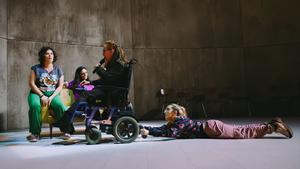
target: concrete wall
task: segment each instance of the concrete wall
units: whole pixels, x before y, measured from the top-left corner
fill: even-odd
[[[6,0],[0,0],[0,73],[1,71],[0,78],[0,131],[2,130],[6,130],[7,128],[7,79],[7,4],[6,6],[7,2]]]
[[[135,94],[137,109],[146,112],[150,113],[159,107],[156,95],[157,91],[161,88],[169,88],[181,90],[190,89],[197,89],[204,94],[212,90],[216,93],[221,92],[226,88],[235,88],[237,93],[241,93],[244,88],[243,59],[243,53],[241,48],[242,38],[240,7],[240,1],[236,0],[222,1],[213,0],[209,1],[205,0],[196,1],[190,0],[184,2],[171,0],[166,1],[150,0],[141,1],[135,0],[132,5],[133,11],[133,38],[134,56],[140,60],[140,65],[137,69],[135,78],[140,80],[135,82],[136,90]],[[139,93],[137,91],[144,91]]]
[[[297,21],[300,16],[297,6],[300,5],[299,1],[294,0],[284,1],[277,0],[271,1],[253,0],[243,0],[241,4],[242,12],[243,39],[245,63],[245,70],[247,86],[247,93],[254,101],[256,106],[255,115],[272,115],[277,114],[282,116],[287,115],[299,115],[299,106],[295,106],[299,104],[299,99],[294,99],[300,94],[299,61],[300,23]]]
[[[7,53],[8,71],[8,82],[7,107],[8,107],[7,128],[12,129],[28,127],[28,109],[27,98],[29,90],[28,83],[28,77],[31,65],[38,64],[38,57],[37,53],[42,46],[52,46],[59,56],[58,60],[56,64],[60,65],[65,74],[65,79],[69,81],[73,78],[75,69],[80,65],[85,65],[91,71],[102,55],[102,48],[100,48],[100,44],[109,39],[117,40],[122,47],[126,48],[127,54],[131,57],[131,46],[132,42],[130,4],[129,0],[116,1],[106,0],[102,1],[94,0],[87,1],[75,0],[56,0],[52,1],[44,0],[23,1],[17,0],[9,0],[7,5],[8,17],[8,23],[6,24],[8,28]],[[96,75],[91,74],[91,79],[97,79]]]
[[[139,62],[134,68],[134,73],[131,94],[134,103],[138,118],[151,119],[160,117],[157,113],[161,107],[157,93],[160,88],[169,88],[181,90],[197,90],[205,95],[208,100],[215,100],[222,94],[229,94],[233,96],[247,96],[254,100],[255,110],[254,115],[297,115],[299,110],[296,104],[289,105],[290,110],[280,114],[279,110],[285,110],[285,105],[281,102],[274,104],[272,98],[286,96],[291,97],[300,92],[299,67],[299,57],[300,27],[298,7],[300,2],[296,0],[190,0],[183,1],[177,0],[94,0],[85,1],[79,0],[34,0],[30,1],[14,0],[0,0],[0,19],[1,69],[4,73],[1,77],[1,113],[0,120],[3,129],[28,128],[28,119],[27,114],[28,76],[30,66],[37,63],[37,52],[44,45],[52,46],[60,56],[57,64],[63,68],[67,80],[72,79],[74,71],[78,65],[85,65],[91,70],[93,66],[99,59],[101,55],[99,44],[108,39],[115,39],[125,48],[129,57],[137,58]],[[220,112],[222,106],[216,104],[206,105],[211,117],[239,115],[248,115],[243,104],[238,102],[239,109],[230,109]],[[193,117],[202,117],[200,109],[197,105],[189,105],[193,113]],[[92,74],[92,79],[97,78]]]
[[[252,115],[299,115],[299,107],[295,106],[297,102],[294,96],[299,94],[299,76],[300,70],[297,66],[299,50],[300,32],[298,19],[300,15],[297,9],[300,3],[295,0],[284,1],[280,0],[271,1],[261,0],[236,0],[222,1],[218,0],[182,1],[158,1],[149,0],[141,1],[135,0],[132,5],[133,11],[133,39],[134,54],[141,62],[137,69],[135,87],[135,97],[138,110],[152,114],[159,106],[156,92],[161,88],[186,89],[199,89],[210,100],[218,103],[218,97],[223,94],[228,94],[234,97],[248,97],[252,102]],[[221,114],[222,105],[214,103],[207,107],[211,117],[241,115],[248,115],[246,103],[237,103],[236,109],[227,109]],[[281,100],[288,100],[289,104]],[[200,114],[200,109],[195,110]]]

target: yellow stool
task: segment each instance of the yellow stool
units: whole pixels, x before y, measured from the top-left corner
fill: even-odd
[[[50,132],[50,138],[52,138],[53,125],[56,121],[57,120],[53,117],[53,113],[52,110],[47,106],[43,106],[41,112],[42,123],[47,123],[49,124]],[[72,90],[65,88],[63,88],[60,93],[60,96],[63,103],[66,107],[67,108],[71,106],[75,99],[74,100],[74,95]]]

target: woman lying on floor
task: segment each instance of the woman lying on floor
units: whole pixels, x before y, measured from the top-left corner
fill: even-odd
[[[157,127],[145,126],[141,131],[141,135],[144,136],[150,135],[155,136],[169,137],[178,138],[204,138],[227,139],[240,139],[259,138],[263,137],[267,134],[270,134],[274,132],[282,134],[288,138],[292,138],[293,134],[291,128],[286,124],[279,118],[275,118],[270,121],[271,122],[259,124],[237,125],[232,125],[226,124],[221,121],[217,120],[208,120],[203,123],[189,119],[186,112],[185,108],[179,105],[175,104],[170,104],[165,108],[164,113],[167,124]]]

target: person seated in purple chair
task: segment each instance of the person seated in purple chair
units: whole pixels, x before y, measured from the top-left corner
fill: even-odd
[[[240,139],[261,138],[268,134],[272,134],[274,132],[281,134],[288,138],[292,138],[293,134],[292,129],[280,118],[275,118],[270,121],[266,123],[257,124],[239,125],[234,125],[226,124],[221,121],[217,120],[208,120],[204,122],[196,121],[192,120],[188,118],[187,113],[184,107],[177,104],[170,104],[165,108],[164,113],[167,124],[157,127],[146,126],[141,129],[141,134],[144,138],[149,135],[156,136],[168,137],[177,138],[202,138],[225,139]]]
[[[76,69],[74,79],[68,83],[66,85],[67,88],[72,90],[74,95],[75,100],[79,100],[80,96],[80,91],[77,89],[81,89],[86,91],[90,91],[94,89],[94,85],[92,85],[90,80],[89,79],[88,71],[87,71],[86,67],[82,66],[80,66]]]
[[[75,101],[76,102],[80,101],[82,91],[90,91],[94,89],[94,85],[92,85],[90,80],[89,79],[88,72],[85,66],[79,66],[76,70],[75,72],[74,79],[68,83],[66,81],[65,85],[67,88],[72,90],[74,95]],[[64,136],[65,139],[71,138],[71,133],[75,132],[74,131],[74,127],[72,124],[71,119],[73,115],[72,113],[68,113],[67,110],[59,124],[60,128],[60,130],[64,132],[65,133]]]

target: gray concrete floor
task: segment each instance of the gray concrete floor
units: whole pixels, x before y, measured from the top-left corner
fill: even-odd
[[[135,142],[128,144],[117,144],[112,141],[113,137],[110,135],[104,135],[104,140],[108,140],[101,144],[95,145],[88,145],[84,142],[66,146],[52,144],[62,141],[58,138],[44,138],[36,143],[28,143],[25,138],[29,131],[19,131],[0,133],[0,169],[22,169],[26,168],[35,169],[75,169],[90,168],[113,169],[166,169],[170,168],[175,169],[179,168],[190,169],[251,169],[255,168],[260,169],[299,169],[300,165],[300,118],[285,118],[285,120],[292,128],[295,136],[291,139],[286,139],[280,135],[275,134],[269,135],[261,139],[232,140],[200,139],[174,140],[161,137],[149,137],[146,139],[139,137]],[[245,124],[253,122],[258,123],[268,120],[263,118],[252,119],[241,118],[239,119],[221,119],[225,122],[233,124]],[[157,126],[163,123],[161,120],[157,122],[140,122],[145,125],[153,125]],[[84,140],[84,135],[74,135],[74,139]],[[49,129],[42,129],[46,131]]]

